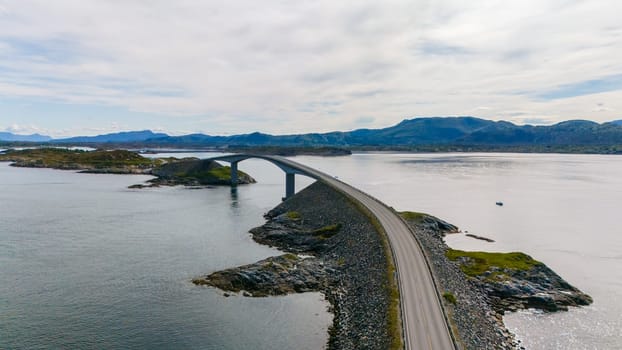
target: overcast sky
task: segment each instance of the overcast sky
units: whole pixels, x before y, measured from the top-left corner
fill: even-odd
[[[415,116],[473,115],[488,119],[512,121],[516,123],[547,124],[569,119],[588,119],[600,122],[622,118],[622,0],[468,0],[301,1],[72,0],[0,0],[0,129],[20,133],[38,132],[54,136],[88,135],[125,130],[155,129],[175,134],[195,132],[229,134],[259,131],[277,134],[384,127]]]

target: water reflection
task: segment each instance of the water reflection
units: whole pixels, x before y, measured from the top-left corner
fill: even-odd
[[[474,156],[442,156],[432,157],[426,156],[424,157],[417,157],[397,160],[396,163],[404,165],[409,165],[416,166],[418,170],[422,170],[428,172],[436,172],[440,169],[447,171],[456,171],[484,169],[493,169],[497,170],[514,168],[518,164],[509,157],[500,160],[498,157]]]
[[[230,189],[230,194],[231,202],[230,204],[232,208],[237,208],[239,207],[238,198],[238,187],[236,186],[231,186]]]

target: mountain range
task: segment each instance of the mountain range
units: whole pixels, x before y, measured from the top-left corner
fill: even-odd
[[[21,135],[15,134],[8,132],[0,132],[0,141],[4,141],[25,142],[46,142],[52,140],[52,138],[48,136],[37,134],[25,135]]]
[[[427,117],[421,118],[407,119],[394,126],[378,129],[360,129],[344,132],[313,133],[290,135],[271,135],[258,132],[229,136],[214,136],[202,134],[193,134],[173,137],[163,133],[155,133],[148,130],[116,133],[96,136],[85,136],[51,140],[51,138],[37,134],[25,136],[6,133],[0,133],[0,140],[19,141],[46,142],[64,144],[98,144],[107,143],[152,146],[187,147],[262,146],[302,146],[381,147],[408,147],[426,145],[470,145],[493,146],[535,146],[539,145],[558,146],[567,146],[622,145],[622,119],[601,124],[585,120],[571,120],[548,126],[518,125],[504,121],[494,121],[471,117]]]
[[[134,131],[114,133],[95,136],[82,136],[53,140],[53,142],[62,143],[115,143],[138,142],[156,138],[168,137],[168,135],[163,133],[155,133],[149,130],[145,130],[141,131]]]
[[[409,119],[387,128],[377,129],[361,129],[345,132],[314,133],[293,135],[271,135],[258,132],[231,136],[214,136],[199,134],[153,138],[145,141],[146,144],[176,146],[225,146],[230,145],[253,146],[334,146],[353,147],[366,146],[389,147],[405,147],[427,145],[478,145],[501,146],[539,145],[622,145],[622,121],[609,122],[600,124],[592,121],[580,120],[568,121],[549,126],[516,125],[505,121],[493,121],[470,117],[434,117]]]

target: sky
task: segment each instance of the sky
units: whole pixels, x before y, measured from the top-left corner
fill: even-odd
[[[149,129],[175,135],[199,132],[220,136],[258,131],[275,134],[285,134],[387,127],[409,117],[467,115],[522,124],[549,124],[568,119],[586,119],[603,122],[622,118],[622,0],[386,0],[382,1],[284,0],[195,1],[183,0],[0,0],[0,129],[20,134],[40,133],[58,137]]]

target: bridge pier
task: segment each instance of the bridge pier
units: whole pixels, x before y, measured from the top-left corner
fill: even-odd
[[[235,187],[236,186],[238,185],[238,162],[236,161],[230,163],[231,167],[231,185]]]
[[[286,190],[285,199],[289,198],[295,194],[295,173],[286,173]]]

